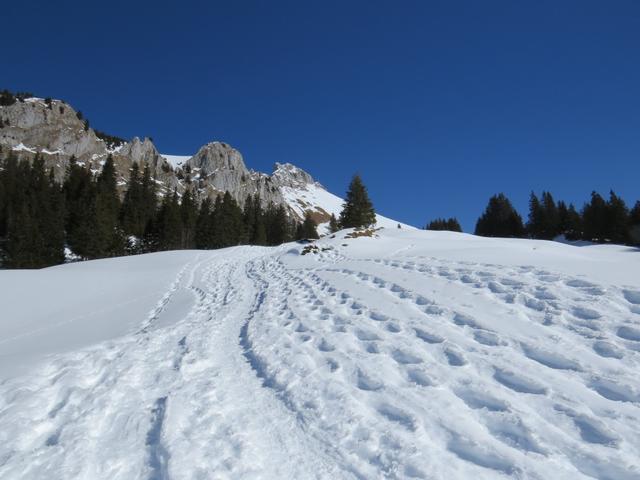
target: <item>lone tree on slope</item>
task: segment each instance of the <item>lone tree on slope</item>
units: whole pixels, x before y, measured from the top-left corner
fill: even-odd
[[[376,220],[374,208],[370,200],[366,189],[359,175],[354,175],[347,192],[346,199],[343,209],[340,215],[340,226],[343,228],[354,228],[367,227],[375,224]]]

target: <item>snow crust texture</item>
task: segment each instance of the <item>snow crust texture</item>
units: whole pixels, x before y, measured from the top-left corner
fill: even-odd
[[[0,388],[0,478],[208,479],[213,478],[405,478],[640,479],[640,279],[634,280],[639,254],[616,247],[579,248],[542,242],[477,239],[460,234],[382,230],[377,238],[344,239],[344,234],[318,242],[320,253],[301,256],[302,246],[291,244],[278,248],[240,247],[213,252],[184,252],[184,262],[157,303],[135,328],[117,337],[41,357],[28,372],[5,373]],[[132,270],[148,256],[129,259]],[[131,295],[143,295],[143,283]],[[11,294],[7,281],[2,296]],[[603,274],[585,275],[591,268]]]

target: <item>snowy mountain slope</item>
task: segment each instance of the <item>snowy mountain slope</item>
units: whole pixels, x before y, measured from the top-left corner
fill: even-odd
[[[276,248],[241,247],[209,252],[173,252],[82,264],[109,272],[115,262],[126,261],[132,273],[156,265],[158,277],[150,284],[132,281],[121,302],[157,293],[158,303],[134,325],[132,316],[117,332],[103,326],[119,322],[126,309],[96,317],[93,325],[104,329],[104,338],[81,336],[73,345],[62,346],[23,372],[18,349],[12,350],[11,365],[4,364],[13,339],[0,344],[3,380],[0,384],[0,478],[433,478],[640,479],[640,285],[638,252],[620,247],[575,247],[549,242],[476,238],[460,234],[392,229],[381,230],[378,238],[345,239],[344,232],[318,242],[318,252],[300,256],[303,246],[291,244]],[[16,296],[23,287],[16,272],[0,272],[3,312],[30,320],[32,325],[3,320],[26,351],[43,343],[29,333],[52,318],[60,324],[70,306],[65,297],[51,296],[48,311]],[[101,284],[86,282],[84,290],[94,310],[108,308],[115,300],[98,292],[112,290],[110,275]],[[46,297],[45,283],[33,283],[32,298]],[[71,265],[33,273],[61,275],[77,266]],[[157,281],[166,283],[165,292],[156,291]]]
[[[322,234],[328,233],[329,224],[327,218],[333,213],[338,219],[343,207],[344,200],[328,191],[316,183],[308,183],[308,184],[296,186],[285,186],[279,187],[287,204],[303,219],[306,211],[317,212],[321,215],[317,217],[322,220],[318,227],[318,232]],[[376,213],[377,227],[397,228],[398,222]],[[415,227],[400,223],[402,228],[411,229],[415,229]]]

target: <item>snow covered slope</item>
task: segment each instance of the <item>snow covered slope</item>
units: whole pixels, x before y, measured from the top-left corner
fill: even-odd
[[[288,205],[303,219],[306,211],[319,212],[323,214],[320,218],[333,213],[338,219],[345,200],[331,193],[316,183],[309,183],[304,185],[292,186],[284,186],[280,187],[283,196]],[[406,229],[415,229],[415,227],[400,223],[376,213],[377,227],[394,228],[399,224]],[[329,222],[325,221],[318,224],[318,233],[325,234],[329,232]]]
[[[379,230],[379,238],[345,238],[346,232],[319,241],[317,251],[301,256],[304,246],[291,244],[276,248],[243,247],[207,252],[172,252],[71,265],[35,272],[0,271],[2,311],[0,353],[0,479],[58,478],[127,479],[261,478],[602,479],[640,479],[640,252],[620,246],[575,247],[551,242],[478,238],[462,234],[391,229]],[[126,270],[133,277],[118,291]],[[54,284],[73,282],[68,292]]]

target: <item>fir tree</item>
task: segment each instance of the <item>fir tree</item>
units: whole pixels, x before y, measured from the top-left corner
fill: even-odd
[[[524,236],[525,230],[520,216],[513,207],[511,203],[505,195],[501,193],[492,197],[484,213],[478,220],[476,224],[475,234],[480,236],[497,237],[513,237],[518,238]]]
[[[319,237],[317,230],[317,225],[310,212],[306,211],[304,221],[300,225],[300,237],[297,239],[318,239]]]
[[[95,208],[96,188],[89,170],[78,165],[74,157],[71,157],[67,170],[63,189],[65,197],[66,213],[65,228],[67,235],[67,243],[74,253],[82,257],[91,258],[95,252],[94,244],[96,225]]]
[[[559,232],[565,236],[568,240],[579,240],[582,236],[582,220],[580,215],[572,204],[567,207],[565,202],[559,200],[558,205]]]
[[[177,192],[174,188],[173,194],[165,196],[158,213],[155,225],[157,232],[157,248],[160,250],[173,250],[181,248],[182,236],[182,222],[180,208]]]
[[[456,218],[453,217],[448,219],[440,218],[434,220],[430,222],[425,228],[427,230],[452,231],[457,232],[462,232],[461,226]]]
[[[190,249],[195,247],[196,222],[198,215],[198,209],[189,188],[184,193],[181,200],[180,211],[182,228],[181,243],[181,248],[186,249]]]
[[[610,197],[607,203],[607,211],[605,228],[606,236],[612,243],[624,244],[630,242],[629,233],[629,212],[623,199],[618,196],[612,191],[610,191]]]
[[[122,227],[125,234],[141,238],[144,234],[146,226],[146,220],[144,212],[142,179],[140,173],[138,163],[133,163],[129,179],[128,188],[125,194],[122,205],[121,216]]]
[[[630,211],[629,216],[629,233],[631,242],[636,245],[640,245],[640,201],[637,201],[634,206]]]
[[[117,189],[116,172],[112,156],[109,155],[96,182],[95,207],[94,208],[95,214],[94,251],[90,253],[92,258],[97,258],[123,255],[125,246],[124,236],[119,224],[120,202]]]
[[[347,192],[345,202],[340,217],[340,224],[342,228],[357,228],[368,227],[376,223],[375,211],[369,197],[366,189],[359,175],[354,175]]]
[[[282,204],[277,206],[271,203],[268,207],[265,213],[265,224],[267,244],[270,245],[279,245],[292,239],[292,227],[289,222],[285,208]]]
[[[330,233],[335,233],[340,230],[340,227],[338,222],[334,214],[332,213],[329,220],[329,229]]]
[[[607,234],[607,203],[597,192],[593,191],[591,195],[591,201],[585,205],[582,212],[583,226],[583,239],[596,242],[604,242]]]
[[[208,249],[213,248],[214,240],[213,214],[212,209],[213,206],[210,198],[206,197],[201,203],[196,222],[196,233],[195,240],[196,248],[201,249]]]
[[[536,239],[541,238],[543,227],[543,209],[538,198],[534,192],[532,191],[530,195],[529,206],[529,213],[527,225],[526,224],[527,231],[530,237]]]

